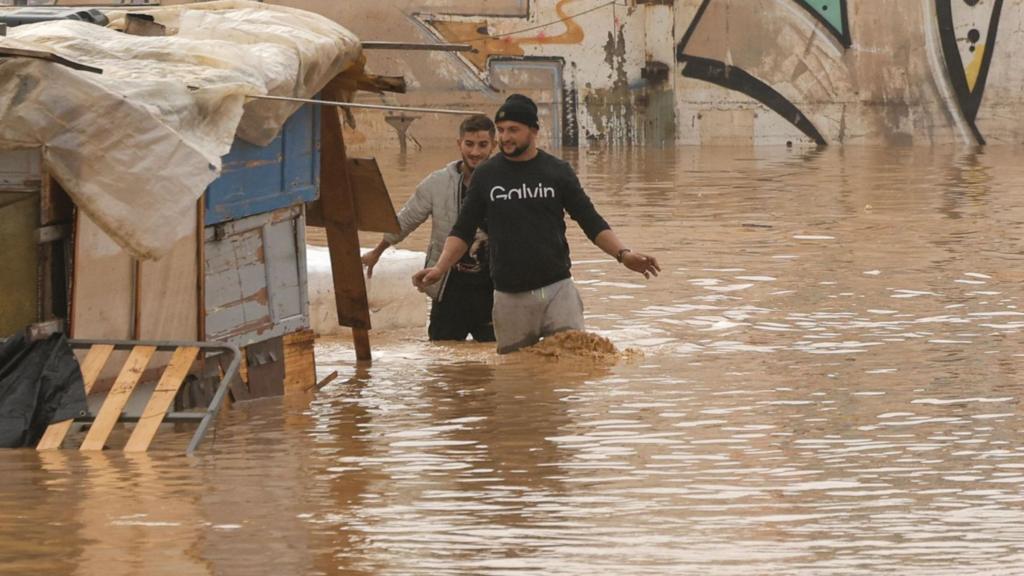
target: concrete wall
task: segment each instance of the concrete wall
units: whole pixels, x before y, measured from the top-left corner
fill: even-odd
[[[1010,143],[1024,141],[1024,65],[1018,57],[1024,50],[1024,0],[524,0],[272,0],[329,15],[366,40],[470,42],[480,50],[473,54],[390,52],[369,52],[369,68],[376,73],[405,75],[411,88],[408,95],[360,96],[366,101],[479,109],[491,114],[509,92],[522,91],[540,102],[547,145],[655,144],[660,145]],[[448,143],[459,119],[421,114],[411,122],[412,146]],[[348,134],[353,144],[394,145],[398,134],[379,113],[360,113],[358,129]]]

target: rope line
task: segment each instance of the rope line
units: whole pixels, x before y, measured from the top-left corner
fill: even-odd
[[[518,30],[499,34],[478,37],[473,39],[461,40],[461,42],[475,42],[505,37],[535,30],[564,22],[589,13],[611,6],[620,6],[627,7],[629,4],[620,3],[616,0],[612,0],[605,3],[559,19]]]

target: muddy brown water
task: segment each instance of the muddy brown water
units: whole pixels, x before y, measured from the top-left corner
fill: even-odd
[[[859,574],[1024,574],[1024,428],[1021,414],[1024,311],[1024,166],[1015,150],[893,149],[767,150],[706,148],[570,154],[596,204],[632,248],[658,255],[665,273],[653,281],[628,273],[570,228],[575,276],[586,304],[588,328],[634,353],[613,362],[522,353],[499,358],[484,344],[429,344],[420,330],[372,334],[375,360],[371,367],[354,367],[352,346],[344,339],[318,343],[319,375],[338,370],[342,376],[314,396],[251,402],[226,412],[197,458],[158,448],[145,455],[11,452],[0,454],[0,574],[395,574]],[[448,154],[437,152],[378,156],[397,201]],[[422,247],[427,233],[417,232],[407,246]]]

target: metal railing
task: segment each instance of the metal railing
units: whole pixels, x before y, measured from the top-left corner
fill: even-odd
[[[151,340],[83,339],[67,339],[71,348],[80,350],[90,348],[95,345],[103,345],[112,346],[114,350],[129,350],[139,346],[152,346],[158,351],[172,351],[182,347],[196,347],[203,353],[217,352],[230,354],[230,362],[222,375],[212,398],[204,412],[184,412],[168,411],[163,418],[162,422],[198,422],[199,424],[186,450],[186,454],[190,456],[194,454],[220,410],[233,378],[237,375],[241,360],[241,353],[237,346],[229,343],[197,341]],[[92,422],[97,417],[93,414],[87,414],[73,418],[73,422]],[[118,422],[139,422],[141,417],[122,414],[118,417]],[[0,338],[0,345],[5,344],[9,338]],[[183,388],[178,388],[179,395]]]
[[[68,339],[71,349],[85,349],[97,345],[110,345],[116,350],[129,350],[137,346],[152,346],[158,351],[172,351],[182,347],[197,347],[204,353],[215,352],[230,353],[231,359],[205,412],[180,412],[170,411],[163,417],[166,422],[200,422],[186,450],[186,455],[193,455],[204,437],[209,427],[218,414],[226,396],[230,382],[237,373],[240,364],[241,354],[236,345],[226,343],[195,341],[145,340],[83,339]],[[119,422],[137,422],[139,417],[123,416],[119,417]],[[75,422],[87,422],[93,419],[93,414],[75,418]]]

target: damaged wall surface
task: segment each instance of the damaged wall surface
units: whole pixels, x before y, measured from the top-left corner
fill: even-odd
[[[1024,139],[1024,68],[1017,53],[1024,51],[1024,0],[637,0],[594,1],[580,0],[402,0],[386,3],[358,0],[341,5],[331,0],[275,0],[271,2],[314,10],[335,19],[366,40],[471,43],[477,53],[370,52],[369,63],[374,72],[404,75],[409,81],[409,95],[387,97],[388,103],[455,106],[493,112],[508,92],[519,91],[534,96],[540,105],[547,145],[638,144],[673,145],[1018,143]],[[449,138],[458,120],[420,116],[408,119],[414,143]],[[379,116],[363,115],[352,142],[380,139],[394,143],[398,133]]]
[[[729,130],[758,144],[797,140],[816,143],[915,144],[1021,142],[1024,131],[1020,116],[1024,71],[1017,53],[1024,49],[1021,22],[1024,5],[1020,0],[877,0],[870,2],[783,0],[702,0],[693,16],[677,14],[686,28],[676,47],[683,78],[677,100],[682,125],[692,129],[680,132],[680,141],[701,143]],[[714,109],[703,103],[711,101],[733,104]]]

